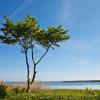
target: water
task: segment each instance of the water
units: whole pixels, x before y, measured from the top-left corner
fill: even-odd
[[[98,81],[48,81],[46,82],[37,82],[39,83],[44,87],[50,88],[53,89],[83,89],[87,88],[92,89],[96,89],[100,90],[100,82]],[[27,84],[24,82],[6,82],[9,84],[23,85]]]
[[[86,81],[88,82],[84,81],[81,82],[75,81],[76,82],[72,81],[58,82],[60,81],[56,82],[41,82],[42,85],[48,87],[48,88],[57,89],[83,89],[87,88],[92,89],[100,89],[100,82],[94,82],[96,81],[90,82]]]

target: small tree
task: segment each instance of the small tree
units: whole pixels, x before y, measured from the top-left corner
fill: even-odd
[[[34,17],[30,16],[26,16],[22,21],[18,21],[15,23],[10,19],[6,17],[5,16],[5,21],[2,25],[4,26],[1,28],[0,29],[1,33],[0,35],[0,39],[1,43],[4,43],[10,45],[17,45],[21,46],[22,49],[21,50],[22,52],[25,56],[27,68],[27,93],[29,90],[30,86],[34,81],[37,71],[36,72],[36,67],[39,63],[44,57],[51,48],[54,49],[55,47],[59,47],[60,45],[59,43],[69,39],[69,35],[67,34],[68,30],[64,30],[61,26],[56,27],[52,26],[49,26],[47,30],[45,30],[41,28],[40,27]],[[35,49],[37,45],[42,46],[45,50],[45,51],[38,60],[35,59],[34,54],[35,53],[34,50]],[[33,74],[31,80],[30,79],[30,72],[29,67],[30,69],[28,58],[28,54],[31,49],[31,57],[33,64]]]

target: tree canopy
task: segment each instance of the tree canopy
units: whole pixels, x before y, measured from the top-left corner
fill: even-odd
[[[53,47],[58,46],[59,48],[59,42],[62,42],[68,39],[69,39],[69,35],[67,34],[68,30],[64,30],[61,26],[56,27],[52,26],[49,26],[47,30],[42,29],[36,20],[33,16],[26,16],[24,20],[20,21],[18,21],[15,23],[10,19],[6,17],[5,18],[5,23],[1,24],[3,25],[3,28],[0,28],[0,31],[4,33],[0,35],[0,39],[2,43],[15,45],[16,44],[20,45],[24,48],[31,48],[32,44],[33,46],[32,42],[36,43],[46,48],[50,47],[49,46]]]

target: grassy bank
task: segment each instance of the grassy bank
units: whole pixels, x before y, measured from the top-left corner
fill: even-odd
[[[29,93],[25,93],[25,91],[20,89],[18,91],[17,89],[12,91],[10,90],[11,91],[7,90],[6,89],[6,94],[7,92],[6,96],[5,96],[0,100],[100,100],[100,90],[93,90],[87,89],[83,90],[69,89],[54,89],[50,90],[52,89],[47,89],[36,91]]]
[[[42,86],[37,85],[33,85],[30,90],[30,93],[26,93],[26,87],[22,86],[18,86],[12,85],[9,86],[4,84],[1,84],[0,87],[0,100],[100,100],[100,90],[95,90],[87,89],[81,90],[83,89],[46,89],[40,87]]]

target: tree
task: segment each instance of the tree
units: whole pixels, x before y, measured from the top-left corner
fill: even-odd
[[[19,21],[18,21],[15,23],[10,19],[7,17],[5,17],[5,22],[1,25],[3,25],[1,29],[0,27],[1,34],[0,35],[0,39],[1,43],[3,43],[9,45],[17,45],[21,46],[22,49],[21,50],[22,52],[25,56],[27,68],[27,93],[29,90],[30,86],[34,81],[37,71],[36,72],[36,67],[45,56],[48,53],[49,49],[54,49],[56,47],[60,47],[60,43],[65,41],[66,40],[67,40],[71,37],[67,34],[68,30],[64,30],[61,26],[56,27],[52,26],[49,26],[47,30],[41,28],[40,26],[34,17],[32,16],[27,15],[23,20]],[[35,49],[37,45],[38,45],[45,49],[45,51],[38,60],[35,59],[34,54],[35,53],[34,50]],[[28,55],[30,52],[31,50],[31,57],[33,64],[33,74],[31,80],[30,79],[30,68],[28,59]]]

